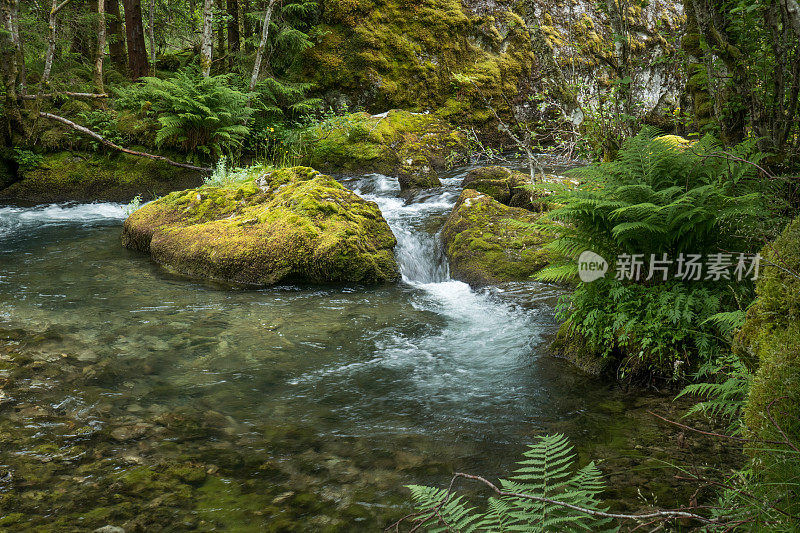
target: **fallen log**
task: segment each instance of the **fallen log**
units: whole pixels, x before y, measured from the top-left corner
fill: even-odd
[[[73,92],[65,91],[63,92],[40,94],[26,94],[22,96],[23,99],[28,100],[35,100],[38,98],[54,98],[58,96],[65,96],[81,98],[108,98],[109,95],[105,93],[98,94],[94,93]]]
[[[87,128],[60,116],[45,112],[39,112],[39,116],[59,122],[77,131],[95,139],[104,145],[115,150],[131,155],[142,157],[164,162],[170,165],[182,168],[203,172],[213,172],[212,168],[194,166],[189,164],[176,162],[166,157],[127,149],[112,142],[93,131]]]

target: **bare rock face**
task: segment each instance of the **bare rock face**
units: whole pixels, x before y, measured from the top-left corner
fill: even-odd
[[[222,187],[203,187],[172,193],[137,210],[125,221],[121,243],[129,248],[149,253],[155,261],[178,273],[200,279],[248,285],[269,285],[281,282],[345,282],[378,283],[396,280],[399,274],[393,251],[396,239],[375,203],[366,201],[331,178],[307,167],[296,167],[268,172],[243,183]]]

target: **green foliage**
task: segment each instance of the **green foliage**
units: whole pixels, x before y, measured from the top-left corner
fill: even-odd
[[[26,149],[14,148],[13,151],[13,157],[17,164],[18,164],[21,171],[25,171],[34,169],[40,166],[44,159],[41,155]]]
[[[609,518],[597,517],[553,502],[604,512],[598,496],[605,489],[601,473],[593,462],[576,471],[574,450],[565,435],[543,436],[523,454],[524,459],[518,462],[519,467],[510,479],[500,481],[501,489],[505,492],[528,495],[541,500],[515,496],[489,497],[486,510],[478,513],[474,507],[469,507],[466,499],[446,490],[416,485],[409,486],[419,514],[417,520],[427,525],[426,530],[431,532],[518,531],[535,532],[558,531],[617,531]]]
[[[244,168],[233,168],[229,167],[227,157],[223,156],[219,158],[212,174],[204,179],[204,186],[221,187],[231,186],[241,184],[249,180],[258,173],[266,171],[267,167],[259,166]]]
[[[239,148],[250,131],[248,123],[253,111],[248,104],[248,94],[231,87],[233,80],[231,75],[204,77],[193,68],[178,72],[175,77],[164,80],[150,77],[145,78],[138,84],[117,91],[119,107],[138,111],[141,115],[157,117],[161,125],[156,137],[156,145],[179,147],[191,154],[198,152],[210,158],[233,154]]]
[[[686,395],[702,398],[702,400],[690,408],[684,416],[687,417],[697,413],[713,418],[721,418],[727,421],[729,434],[737,435],[743,432],[741,417],[752,378],[752,373],[740,358],[733,354],[726,354],[715,360],[711,360],[702,364],[693,379],[697,381],[705,378],[712,381],[696,382],[688,385],[678,394],[676,399]]]
[[[752,141],[729,150],[732,157],[720,156],[718,144],[709,136],[693,144],[674,137],[656,137],[657,131],[647,128],[624,144],[616,161],[596,164],[573,172],[583,183],[579,189],[566,189],[556,195],[555,202],[562,204],[546,218],[559,224],[559,237],[547,247],[567,259],[543,271],[536,277],[548,281],[574,280],[577,270],[576,257],[589,249],[610,260],[621,254],[676,258],[682,253],[699,254],[756,252],[761,237],[769,231],[767,198],[772,195],[758,178],[754,167],[743,160],[758,162],[763,155],[755,153]],[[674,279],[645,281],[645,272],[638,283],[606,278],[589,284],[579,284],[573,295],[562,300],[559,311],[569,333],[583,336],[601,357],[615,356],[624,360],[623,370],[638,369],[680,378],[684,369],[678,361],[694,366],[698,352],[701,362],[710,360],[725,347],[726,313],[740,310],[753,300],[753,288],[749,280],[725,282],[684,282]]]

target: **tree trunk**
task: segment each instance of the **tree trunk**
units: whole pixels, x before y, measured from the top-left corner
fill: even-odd
[[[226,25],[223,17],[218,21],[217,34],[217,38],[218,58],[221,59],[227,55],[225,34],[226,30]],[[216,0],[216,7],[217,13],[222,14],[226,12],[225,0]]]
[[[105,0],[105,8],[107,24],[108,43],[109,53],[111,61],[120,71],[124,72],[127,70],[126,57],[125,40],[122,29],[122,21],[119,6],[119,0]]]
[[[53,0],[51,10],[49,14],[49,23],[48,46],[45,58],[43,73],[40,80],[40,90],[46,87],[49,80],[55,53],[56,39],[56,28],[57,20],[56,16],[59,10],[58,0]],[[61,6],[67,5],[65,1]]]
[[[18,66],[18,50],[12,38],[13,28],[17,22],[15,18],[18,13],[17,0],[0,0],[0,30],[0,71],[5,89],[5,97],[3,102],[4,112],[0,114],[0,119],[2,126],[2,140],[4,145],[12,147],[15,134],[26,135],[27,131],[21,112],[21,99],[17,91],[20,73]]]
[[[204,0],[203,17],[203,31],[201,49],[201,66],[203,76],[208,77],[210,72],[212,58],[213,34],[213,0]]]
[[[27,77],[24,53],[22,40],[19,33],[19,6],[17,1],[12,3],[11,22],[11,37],[15,47],[17,55],[19,74],[19,81],[21,92],[24,95],[27,91]]]
[[[144,38],[144,34],[141,10],[141,0],[123,0],[125,15],[125,24],[128,55],[128,62],[131,78],[135,80],[148,74],[149,70],[149,65]]]
[[[153,74],[154,74],[156,59],[156,53],[154,33],[155,5],[155,0],[150,0],[149,13],[149,26],[148,30],[150,50],[150,59],[151,65],[150,65],[153,70]]]
[[[98,0],[98,38],[94,69],[94,81],[97,93],[100,94],[104,93],[103,74],[103,61],[105,53],[106,31],[105,8],[105,0]]]
[[[261,38],[259,46],[256,54],[254,66],[248,91],[253,92],[257,83],[260,72],[261,65],[268,40],[270,24],[274,7],[278,0],[270,0],[264,15]]]
[[[246,38],[254,34],[251,18],[246,15],[250,12],[250,0],[237,0],[239,4],[240,22],[240,33],[242,40],[242,49],[248,53],[252,52],[254,49],[251,42],[246,40]]]
[[[798,39],[800,39],[800,3],[796,0],[781,0],[788,19],[789,24]]]
[[[239,0],[227,0],[227,10],[230,18],[228,22],[227,32],[228,42],[228,49],[230,56],[228,64],[232,67],[234,56],[238,53],[241,48],[240,43],[240,21]]]

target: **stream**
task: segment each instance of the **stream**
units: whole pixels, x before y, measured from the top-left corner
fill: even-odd
[[[672,395],[626,391],[583,375],[549,354],[548,345],[558,327],[553,311],[562,289],[532,282],[476,289],[451,278],[436,235],[460,192],[464,168],[443,179],[443,187],[411,194],[401,193],[396,179],[374,174],[342,179],[343,184],[379,206],[397,238],[402,281],[392,285],[279,286],[256,290],[232,290],[171,275],[143,255],[122,249],[119,239],[126,208],[115,204],[54,205],[30,208],[0,206],[0,530],[86,531],[111,523],[127,530],[310,531],[377,531],[410,511],[406,484],[447,485],[454,470],[495,478],[507,474],[537,434],[561,432],[573,439],[581,463],[599,459],[608,481],[607,501],[617,510],[632,511],[651,504],[667,506],[685,503],[694,490],[675,481],[665,464],[717,464],[730,460],[715,441],[689,438],[677,445],[679,430],[655,419],[647,409],[677,420],[686,404],[672,401]]]

